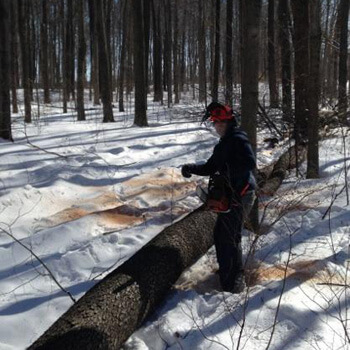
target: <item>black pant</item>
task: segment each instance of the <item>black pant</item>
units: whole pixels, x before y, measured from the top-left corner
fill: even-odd
[[[247,217],[249,213],[255,198],[254,192],[249,192],[243,200],[232,207],[231,211],[228,213],[219,213],[214,230],[214,240],[219,268],[219,273],[221,284],[224,290],[232,290],[237,274],[243,272],[242,252],[241,241],[241,233],[243,226],[243,220]]]

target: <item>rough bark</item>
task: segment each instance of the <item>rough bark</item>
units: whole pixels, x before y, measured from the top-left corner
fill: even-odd
[[[41,78],[44,91],[44,103],[50,103],[49,79],[48,54],[49,56],[48,43],[48,22],[47,5],[48,5],[46,0],[42,0],[42,20],[40,34],[41,44],[40,51],[41,63],[40,61],[41,74]]]
[[[86,45],[84,31],[84,0],[78,0],[77,3],[78,28],[78,55],[77,78],[77,106],[78,120],[82,121],[86,119],[85,115],[84,100],[84,91],[85,71],[85,67]]]
[[[255,153],[256,152],[257,130],[258,95],[259,54],[260,32],[260,18],[262,2],[261,0],[252,0],[248,2],[243,1],[241,6],[242,10],[241,16],[242,20],[242,39],[244,43],[242,47],[242,127],[247,133]],[[256,200],[250,216],[250,226],[254,231],[258,230],[259,223],[258,216],[258,205]]]
[[[310,0],[309,4],[310,26],[310,63],[309,86],[309,90],[308,94],[309,102],[310,114],[308,122],[308,142],[307,165],[307,178],[319,178],[319,149],[318,145],[319,137],[319,129],[318,125],[319,115],[320,85],[320,61],[321,39],[321,25],[320,21],[321,13],[321,7],[320,0]]]
[[[28,20],[26,20],[26,16],[27,0],[18,0],[18,18],[19,32],[21,51],[22,75],[22,83],[24,91],[25,118],[25,123],[31,123],[32,120],[31,115],[31,94],[30,61],[28,47],[28,37],[27,33],[28,29]]]
[[[105,16],[104,12],[103,3],[99,0],[94,0],[94,9],[97,33],[98,37],[98,51],[99,73],[99,81],[101,96],[103,107],[103,122],[114,122],[112,106],[111,92],[112,88],[111,84],[112,80],[110,76],[110,59],[108,50],[106,33],[105,22]]]
[[[162,77],[162,44],[160,28],[160,6],[156,11],[156,5],[154,0],[151,0],[152,16],[153,38],[153,73],[154,95],[154,102],[163,102]]]
[[[18,24],[17,5],[17,1],[10,1],[11,11],[11,53],[10,57],[11,73],[11,81],[12,113],[18,113],[17,85],[19,75],[18,70]]]
[[[10,95],[10,24],[10,0],[0,0],[0,138],[8,140],[12,140],[11,127],[11,113],[10,109],[11,104]]]
[[[295,138],[297,145],[300,145],[301,141],[307,139],[307,121],[309,117],[308,94],[309,64],[309,19],[308,2],[301,0],[293,0],[292,5],[294,24],[294,45],[295,53],[294,70],[295,92]]]
[[[213,74],[212,99],[212,101],[218,101],[218,95],[219,73],[220,51],[220,16],[221,0],[216,0],[215,7],[215,48],[214,53]]]
[[[268,75],[269,81],[270,103],[271,108],[278,108],[278,89],[276,73],[275,52],[275,0],[269,0],[268,3]]]
[[[119,81],[119,87],[118,91],[119,99],[119,110],[120,112],[124,112],[124,93],[125,63],[126,51],[127,28],[127,19],[128,1],[123,1],[122,4],[122,32],[121,37],[122,35],[121,51],[120,60]]]
[[[199,84],[199,102],[206,102],[206,92],[207,94],[206,87],[206,41],[205,32],[204,3],[202,0],[198,0],[198,18],[199,22],[198,29],[198,50],[199,60],[198,64]]]
[[[135,93],[135,111],[134,124],[138,126],[148,126],[147,115],[146,111],[147,107],[146,102],[146,98],[145,67],[145,60],[144,37],[144,25],[142,19],[142,0],[132,0],[133,18],[134,49],[134,71]]]
[[[185,268],[191,265],[207,251],[213,244],[212,232],[215,222],[215,215],[201,210],[196,210],[184,219],[167,228],[160,234],[125,263],[110,274],[90,290],[40,337],[28,350],[51,349],[61,350],[76,349],[119,349],[123,343],[146,318],[150,315],[164,298]]]
[[[306,151],[305,147],[299,147],[298,151],[295,150],[295,146],[292,146],[282,155],[274,165],[272,170],[266,181],[260,177],[260,185],[259,194],[267,195],[271,196],[275,193],[282,183],[285,178],[287,174],[287,170],[293,169],[301,162],[306,158]],[[265,170],[269,171],[272,169],[268,168]],[[299,156],[296,159],[296,153]],[[264,176],[263,174],[259,176]]]
[[[232,65],[233,61],[232,52],[232,45],[233,41],[232,37],[233,13],[233,0],[227,0],[226,9],[226,25],[225,48],[225,52],[226,56],[225,63],[225,101],[228,105],[232,106],[233,100],[233,72]]]
[[[349,10],[350,0],[341,0],[339,6],[339,20],[340,42],[339,60],[338,95],[339,103],[338,112],[340,120],[344,123],[346,123],[347,104],[347,93],[346,89],[347,79],[347,69],[348,47],[348,28]]]
[[[290,16],[289,11],[288,0],[280,0],[278,8],[279,26],[279,42],[281,54],[281,64],[282,98],[282,103],[283,121],[291,123],[292,121],[292,104],[291,63],[291,58],[292,54],[290,37],[289,20]]]

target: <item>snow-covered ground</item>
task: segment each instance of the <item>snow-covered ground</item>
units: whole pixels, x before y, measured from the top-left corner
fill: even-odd
[[[164,228],[185,215],[201,204],[195,194],[195,184],[202,180],[199,176],[184,180],[179,171],[183,163],[203,161],[209,157],[217,138],[188,113],[189,105],[184,105],[171,110],[151,103],[148,111],[150,128],[132,127],[133,115],[130,107],[126,113],[115,113],[115,123],[103,124],[99,109],[89,111],[86,122],[77,122],[75,116],[47,107],[32,125],[24,125],[21,116],[14,116],[13,132],[15,143],[0,142],[0,344],[0,349],[23,349],[32,343],[63,313],[73,304],[67,292],[77,299],[110,271],[121,264]],[[261,211],[264,215],[264,227],[271,225],[267,234],[257,239],[248,232],[244,233],[245,256],[250,256],[248,265],[249,289],[240,296],[221,292],[216,274],[215,250],[211,249],[201,260],[182,275],[169,297],[149,321],[129,339],[125,347],[129,349],[264,349],[272,337],[270,349],[349,349],[348,287],[349,283],[349,215],[344,187],[344,154],[340,132],[321,143],[321,180],[302,180],[290,175],[274,199],[261,197]],[[268,151],[260,142],[258,151],[259,166],[269,164],[283,151],[283,147]],[[331,209],[323,219],[331,200],[335,199]]]

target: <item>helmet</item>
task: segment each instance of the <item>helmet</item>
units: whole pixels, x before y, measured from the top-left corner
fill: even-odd
[[[207,107],[206,112],[203,118],[203,122],[209,119],[212,122],[218,122],[233,121],[234,119],[234,113],[231,107],[223,105],[217,102],[213,102]]]

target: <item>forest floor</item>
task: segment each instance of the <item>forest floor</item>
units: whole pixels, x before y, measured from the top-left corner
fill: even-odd
[[[1,141],[0,188],[0,350],[25,349],[72,305],[72,301],[51,276],[77,299],[113,269],[120,265],[167,226],[180,219],[200,205],[195,193],[195,186],[206,181],[199,177],[184,179],[180,172],[181,164],[206,161],[218,139],[191,111],[200,111],[204,106],[193,106],[185,101],[183,105],[170,109],[151,103],[148,112],[150,126],[146,128],[134,127],[131,102],[124,113],[115,112],[115,123],[102,124],[101,107],[88,111],[86,122],[77,122],[74,113],[63,114],[57,105],[41,107],[31,125],[25,125],[21,115],[13,115],[14,144]],[[320,144],[320,180],[305,180],[305,164],[300,168],[301,175],[290,174],[274,197],[260,197],[260,210],[266,233],[257,239],[251,232],[244,231],[244,253],[247,263],[248,288],[238,296],[222,292],[215,273],[217,266],[213,247],[193,266],[183,273],[166,300],[149,321],[129,338],[125,349],[262,349],[350,349],[349,293],[349,228],[350,218],[345,179],[348,168],[350,136],[344,134],[345,130],[338,129]],[[275,161],[289,145],[283,142],[271,150],[262,140],[270,134],[260,129],[258,137],[258,166],[262,167]]]

